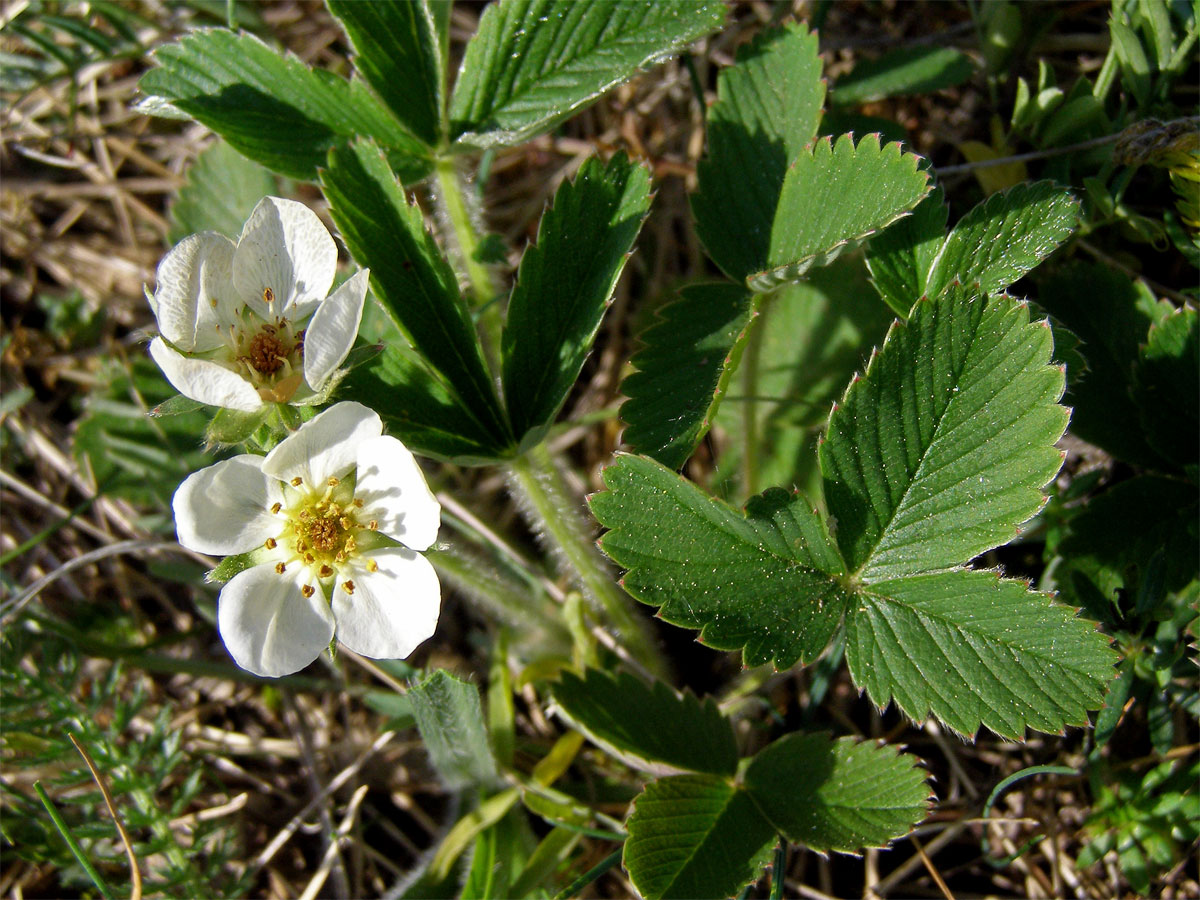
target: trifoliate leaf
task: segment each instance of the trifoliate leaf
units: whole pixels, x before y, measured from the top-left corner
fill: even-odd
[[[732,728],[711,699],[702,702],[689,692],[680,694],[661,681],[648,685],[627,673],[612,675],[597,669],[588,669],[581,678],[567,671],[553,689],[554,699],[566,717],[596,743],[637,767],[660,774],[671,769],[733,776],[739,758]]]
[[[764,269],[750,274],[745,281],[752,289],[762,291],[799,278],[812,266],[826,265],[844,251],[855,246],[915,208],[929,191],[928,175],[917,166],[918,157],[902,152],[898,143],[881,147],[877,135],[866,135],[856,147],[848,134],[833,142],[828,138],[818,140],[810,150],[802,151],[791,164],[785,176],[774,217]]]
[[[866,258],[873,285],[898,317],[906,318],[913,304],[924,294],[929,273],[945,239],[948,214],[943,190],[938,186],[916,208],[910,216],[901,219],[869,241]]]
[[[604,165],[595,157],[584,163],[574,181],[562,183],[539,226],[537,244],[526,248],[509,303],[502,345],[504,390],[509,415],[517,439],[551,424],[578,376],[650,204],[649,172],[620,153]]]
[[[354,65],[396,118],[429,148],[438,145],[443,133],[442,119],[444,74],[442,51],[435,14],[428,0],[407,0],[403,2],[352,2],[348,0],[328,0],[328,7],[347,32],[355,51]]]
[[[1070,193],[1048,181],[1022,184],[993,195],[970,211],[952,230],[926,279],[925,290],[931,297],[940,294],[953,280],[968,286],[978,282],[985,293],[993,293],[1009,286],[1040,263],[1075,230],[1079,220],[1079,203]]]
[[[362,140],[349,147],[333,150],[321,180],[332,216],[348,248],[360,264],[370,268],[372,289],[389,315],[427,362],[443,375],[464,415],[479,423],[472,433],[489,435],[497,457],[512,443],[507,424],[485,364],[473,323],[459,294],[457,278],[425,226],[419,207],[410,204],[376,145]]]
[[[877,59],[858,62],[851,71],[837,81],[832,91],[832,102],[840,106],[850,106],[894,96],[928,93],[960,84],[971,77],[973,69],[970,57],[955,49],[946,47],[905,47],[890,52]]]
[[[622,392],[629,398],[620,409],[627,426],[623,439],[631,448],[675,469],[683,465],[709,428],[737,363],[754,315],[755,298],[739,285],[724,283],[689,285],[681,290],[679,299],[665,307],[654,324],[640,337],[645,346],[631,359],[635,370],[622,382]]]
[[[721,900],[736,894],[745,885],[758,879],[768,860],[777,835],[748,794],[721,778],[709,775],[684,775],[658,779],[636,798],[627,826],[629,835],[624,845],[623,864],[639,893],[647,900]]]
[[[453,790],[474,786],[493,787],[497,781],[496,765],[484,726],[478,687],[473,684],[461,681],[439,669],[423,680],[411,685],[407,695],[412,703],[412,712],[431,761],[445,785]]]
[[[185,181],[169,209],[170,229],[167,238],[174,244],[189,234],[211,231],[236,239],[257,203],[264,197],[278,192],[276,179],[267,169],[237,152],[225,141],[220,140],[199,154],[187,171]]]
[[[828,644],[850,599],[835,575],[843,568],[824,524],[804,499],[774,488],[750,503],[745,516],[709,497],[668,469],[644,457],[622,456],[603,473],[608,490],[591,497],[592,513],[609,530],[600,545],[612,559],[629,570],[622,583],[635,598],[660,608],[660,616],[672,624],[701,629],[701,640],[718,649],[742,649],[747,666],[772,662],[778,668],[813,660]]]
[[[390,160],[402,179],[417,180],[430,170],[426,150],[358,80],[347,81],[324,71],[313,71],[292,55],[282,56],[254,36],[217,28],[194,31],[176,42],[159,47],[152,55],[158,66],[143,75],[138,88],[146,95],[171,105],[222,136],[236,151],[282,175],[312,181],[331,147],[345,145],[358,136],[372,138],[388,150]]]
[[[854,852],[867,847],[881,847],[902,836],[926,816],[930,795],[925,772],[914,765],[915,758],[898,753],[894,748],[845,738],[834,740],[826,733],[806,734],[794,732],[765,747],[751,762],[744,775],[745,788],[772,826],[790,840],[820,852]]]
[[[670,56],[721,25],[725,13],[724,4],[714,1],[660,0],[654,3],[613,3],[608,0],[500,0],[485,8],[476,34],[467,45],[450,104],[450,138],[464,149],[518,144],[546,132],[646,66]]]
[[[1029,591],[1025,583],[1002,579],[991,572],[962,570],[862,585],[848,620],[846,656],[853,679],[881,707],[893,698],[900,709],[918,722],[931,714],[962,735],[972,735],[981,724],[1002,736],[1019,739],[1026,727],[1055,734],[1069,724],[1087,724],[1086,710],[1099,707],[1118,656],[1091,623],[1075,618],[1072,609],[1051,603],[1048,596]]]
[[[717,100],[707,112],[707,152],[698,169],[699,191],[691,198],[697,233],[710,256],[731,279],[738,282],[767,266],[771,232],[787,167],[814,138],[825,94],[816,34],[796,25],[765,33],[739,50],[736,64],[718,75]]]
[[[937,299],[919,301],[907,323],[897,321],[863,377],[854,381],[833,413],[820,453],[828,511],[837,523],[838,542],[848,567],[866,583],[956,567],[1015,536],[1017,528],[1045,504],[1041,488],[1057,474],[1062,457],[1055,444],[1066,428],[1068,413],[1058,402],[1064,387],[1063,371],[1050,365],[1052,335],[1044,323],[1030,323],[1027,307],[1005,296],[988,298],[956,285]]]

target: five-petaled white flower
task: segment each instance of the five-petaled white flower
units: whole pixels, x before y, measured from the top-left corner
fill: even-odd
[[[163,258],[157,270],[157,292],[148,296],[162,335],[151,342],[150,353],[171,384],[185,396],[206,404],[254,412],[268,402],[285,403],[304,400],[318,393],[352,348],[361,320],[369,272],[359,271],[327,297],[336,269],[337,250],[332,238],[317,216],[301,203],[267,196],[255,207],[236,242],[212,231],[187,236]]]
[[[404,658],[435,631],[440,605],[439,581],[431,564],[419,553],[433,544],[439,528],[440,509],[410,451],[398,439],[383,435],[380,416],[357,402],[341,402],[325,410],[280,443],[267,456],[239,455],[189,475],[174,495],[173,505],[179,542],[192,550],[219,556],[254,552],[253,564],[226,582],[218,601],[218,628],[229,651],[239,666],[262,676],[283,676],[311,663],[334,637],[351,650],[371,658]]]

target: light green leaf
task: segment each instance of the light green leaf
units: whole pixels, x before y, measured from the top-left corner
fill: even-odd
[[[911,215],[896,222],[869,241],[866,258],[875,289],[899,318],[906,318],[913,305],[924,293],[930,270],[945,241],[948,211],[943,190],[938,186],[916,208]]]
[[[971,77],[973,68],[970,58],[959,51],[948,47],[904,47],[889,52],[877,59],[858,62],[851,71],[836,82],[832,94],[832,101],[839,106],[851,106],[895,96],[928,93],[960,84]]]
[[[762,35],[739,50],[736,64],[718,75],[717,100],[707,112],[707,152],[698,169],[699,191],[691,198],[697,233],[710,256],[732,280],[741,282],[747,275],[766,267],[772,226],[789,163],[814,139],[825,94],[816,35],[799,26],[789,26]]]
[[[471,683],[461,681],[439,669],[422,681],[411,685],[407,696],[412,700],[412,712],[432,763],[448,789],[457,790],[473,786],[493,786],[498,780],[495,762],[483,723],[483,716],[478,689]],[[518,793],[514,789],[509,805],[517,799]]]
[[[524,252],[510,300],[502,343],[504,391],[510,420],[518,440],[532,430],[537,434],[552,422],[579,374],[650,204],[649,172],[620,153],[604,165],[595,157],[584,163],[574,182],[563,182],[539,226],[537,243]]]
[[[739,285],[724,283],[688,285],[680,291],[680,298],[660,311],[658,320],[639,337],[645,346],[631,360],[636,371],[625,378],[621,391],[629,398],[620,409],[627,426],[623,440],[636,452],[642,453],[674,469],[682,466],[711,425],[718,406],[739,359],[755,313],[755,298]]]
[[[1055,445],[1067,425],[1068,413],[1058,402],[1064,387],[1063,371],[1050,365],[1052,337],[1045,323],[1030,324],[1027,307],[1003,296],[988,299],[962,287],[951,287],[940,299],[919,301],[907,323],[897,321],[863,377],[855,380],[831,415],[828,432],[820,452],[828,511],[836,519],[838,542],[849,569],[867,583],[956,567],[1014,537],[1018,527],[1045,503],[1041,488],[1057,474],[1062,458]]]
[[[444,75],[441,47],[434,13],[427,0],[375,0],[371,2],[354,2],[350,0],[327,0],[330,11],[338,18],[350,39],[355,51],[354,63],[357,70],[372,87],[396,118],[429,148],[438,145],[444,131],[442,120]]]
[[[1099,707],[1118,655],[1107,647],[1108,640],[1088,622],[1075,618],[1072,609],[1052,604],[1048,596],[1031,592],[1023,582],[1002,579],[993,572],[962,570],[863,585],[847,625],[847,659],[853,679],[881,707],[891,699],[909,716],[919,721],[931,714],[962,735],[972,735],[981,724],[1002,736],[1019,739],[1026,727],[1052,733],[1061,732],[1065,725],[1087,724],[1086,710]]]
[[[843,568],[824,524],[805,501],[776,488],[752,500],[745,516],[709,497],[667,468],[643,457],[621,456],[603,473],[607,490],[591,497],[591,512],[609,530],[600,545],[613,560],[628,570],[622,584],[636,599],[661,608],[659,615],[669,623],[701,629],[701,641],[719,649],[742,649],[746,666],[772,662],[778,668],[812,660],[828,645],[850,598],[835,576]]]
[[[736,894],[743,886],[759,878],[776,840],[775,832],[747,794],[719,777],[704,775],[685,775],[665,778],[652,782],[634,802],[634,810],[627,824],[629,835],[624,847],[623,863],[640,895],[648,900],[677,897],[683,900],[720,900]]]
[[[333,150],[321,181],[335,223],[355,259],[370,270],[373,289],[387,312],[425,360],[443,376],[461,410],[479,424],[471,433],[489,436],[497,454],[511,442],[506,421],[488,373],[471,318],[459,294],[457,278],[425,226],[419,207],[408,203],[404,191],[376,146],[361,140],[349,147]]]
[[[180,189],[169,209],[170,228],[167,239],[173,244],[190,234],[211,231],[236,239],[254,207],[263,197],[278,193],[277,180],[267,169],[239,154],[225,141],[219,140],[199,154],[187,172],[185,183]]]
[[[924,289],[931,296],[939,294],[954,280],[968,286],[978,282],[985,293],[993,293],[1005,288],[1033,269],[1071,235],[1078,224],[1080,204],[1070,193],[1047,181],[1021,184],[993,195],[970,211],[955,225],[927,276]]]
[[[553,687],[554,699],[567,718],[596,743],[637,767],[659,774],[670,768],[730,776],[736,771],[738,756],[732,728],[711,699],[702,702],[689,692],[678,694],[662,681],[648,685],[628,673],[612,675],[598,669],[587,669],[583,678],[564,671],[561,681]]]
[[[660,0],[654,3],[617,3],[601,0],[500,0],[484,9],[477,34],[468,42],[450,104],[450,138],[465,149],[518,144],[546,132],[646,66],[670,56],[721,25],[725,12],[723,4],[713,1]]]
[[[139,82],[141,93],[182,111],[226,139],[235,150],[281,174],[313,181],[329,150],[361,136],[372,138],[389,151],[391,162],[403,179],[415,180],[427,173],[431,164],[426,151],[357,80],[347,81],[327,72],[310,69],[293,55],[282,56],[252,35],[217,28],[194,31],[174,43],[159,47],[153,54],[158,66],[145,74]]]
[[[924,818],[928,809],[930,791],[926,783],[927,773],[915,766],[915,757],[900,754],[894,748],[846,738],[834,740],[826,733],[808,734],[794,732],[770,744],[753,758],[744,775],[745,787],[767,820],[790,840],[820,852],[855,852],[866,847],[881,847],[903,835]]]
[[[855,147],[851,136],[845,134],[834,143],[828,138],[820,139],[808,150],[801,152],[786,172],[773,223],[765,269],[747,277],[747,283],[753,290],[766,290],[785,282],[798,280],[813,265],[824,265],[912,210],[929,192],[928,174],[917,167],[917,156],[902,152],[898,143],[880,147],[877,135],[867,135]]]

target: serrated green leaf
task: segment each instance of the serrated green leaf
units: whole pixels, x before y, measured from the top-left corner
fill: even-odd
[[[800,153],[786,172],[773,222],[765,269],[749,275],[745,281],[753,290],[768,290],[780,284],[799,279],[809,268],[826,264],[915,208],[930,190],[927,172],[918,168],[916,156],[901,151],[900,145],[893,143],[881,148],[876,135],[866,135],[856,147],[848,134],[833,143],[828,137],[817,141],[810,149]]]
[[[563,713],[592,740],[639,767],[662,774],[663,766],[696,772],[732,776],[736,771],[738,756],[732,728],[711,699],[702,702],[689,692],[679,694],[661,681],[648,685],[628,673],[610,674],[598,669],[588,669],[582,678],[566,671],[553,689],[554,698]]]
[[[623,439],[632,449],[675,469],[683,465],[709,428],[738,360],[755,313],[755,298],[739,285],[724,283],[690,285],[680,290],[680,298],[660,311],[658,320],[640,336],[644,347],[630,360],[635,370],[622,382],[622,391],[629,399],[621,406],[621,416],[627,424]]]
[[[502,343],[504,392],[509,416],[516,438],[551,425],[582,367],[650,204],[649,172],[620,153],[605,165],[594,157],[583,164],[574,182],[563,182],[539,226],[537,242],[524,252],[509,303]]]
[[[919,721],[931,714],[962,735],[971,735],[982,725],[1005,737],[1020,738],[1025,727],[1052,733],[1061,732],[1065,725],[1087,724],[1086,710],[1099,707],[1117,659],[1106,638],[1087,621],[1075,618],[1073,610],[1051,603],[1049,597],[1029,591],[1025,583],[1002,579],[992,572],[962,570],[864,585],[847,623],[847,659],[853,679],[882,708],[892,699],[907,715]]]
[[[778,669],[814,659],[828,645],[850,598],[833,573],[841,572],[841,562],[822,522],[805,500],[775,488],[748,504],[746,517],[707,495],[652,459],[622,455],[603,473],[607,490],[591,497],[591,511],[609,531],[600,541],[604,552],[628,571],[622,583],[635,598],[661,608],[659,615],[669,623],[701,629],[701,640],[718,649],[742,649],[746,665],[774,664]]]
[[[189,168],[185,180],[169,209],[170,228],[167,239],[173,244],[190,234],[211,231],[236,239],[254,207],[264,197],[278,192],[277,180],[266,168],[236,152],[227,142],[219,140],[200,154]]]
[[[327,0],[330,11],[338,18],[350,39],[355,52],[354,65],[397,119],[429,148],[438,145],[444,131],[442,123],[444,69],[437,22],[428,0],[376,0],[372,2],[352,2],[348,0]]]
[[[772,226],[788,165],[814,138],[825,94],[816,35],[798,25],[763,34],[739,50],[736,64],[718,75],[717,100],[708,111],[706,130],[707,153],[698,166],[698,191],[691,199],[697,234],[711,257],[732,280],[741,282],[747,275],[766,267]]]
[[[957,50],[946,47],[904,47],[889,52],[877,59],[858,62],[851,71],[837,81],[832,91],[832,102],[841,106],[850,106],[894,96],[927,93],[960,84],[970,78],[973,72],[973,66],[969,57]]]
[[[614,3],[601,0],[500,0],[484,9],[476,35],[468,42],[450,104],[450,138],[466,149],[518,144],[546,132],[649,64],[663,59],[720,26],[724,19],[724,5],[713,1],[661,0],[655,3]]]
[[[926,279],[925,291],[931,296],[941,293],[953,280],[965,285],[979,283],[984,292],[993,293],[1006,288],[1035,267],[1069,236],[1078,225],[1080,204],[1070,193],[1047,181],[1021,184],[993,195],[970,211],[952,230]]]
[[[389,315],[427,362],[443,376],[462,414],[479,423],[472,433],[489,436],[494,456],[499,456],[512,443],[506,421],[488,373],[471,318],[459,294],[457,278],[425,226],[419,207],[410,204],[376,145],[361,140],[350,146],[332,151],[321,181],[335,223],[355,259],[370,270],[374,292]]]
[[[926,773],[914,765],[915,758],[898,753],[896,749],[847,738],[834,740],[827,733],[807,734],[795,732],[772,743],[753,758],[744,775],[745,788],[769,822],[789,840],[820,852],[855,852],[866,847],[882,847],[905,834],[925,817],[930,797]]]
[[[1001,295],[990,299],[954,286],[937,299],[919,301],[907,323],[897,321],[863,377],[853,382],[832,415],[820,453],[828,511],[836,519],[838,543],[849,568],[866,583],[960,566],[981,553],[1014,538],[1018,526],[1035,514],[1045,502],[1041,489],[1058,471],[1062,457],[1055,445],[1067,425],[1068,412],[1057,403],[1065,385],[1062,371],[1050,365],[1051,335],[1044,323],[1030,323],[1026,306]]]
[[[157,67],[143,75],[138,86],[143,94],[184,112],[226,139],[235,150],[285,176],[313,181],[332,147],[345,145],[357,137],[370,137],[388,149],[399,175],[410,182],[426,175],[431,165],[426,149],[395,120],[383,105],[356,80],[347,81],[324,71],[310,69],[293,55],[282,56],[254,36],[217,28],[198,30],[153,52]]]
[[[441,669],[411,686],[407,695],[412,702],[412,712],[432,763],[448,789],[457,790],[472,786],[493,786],[498,780],[496,765],[483,723],[483,715],[478,689],[474,684],[458,680]],[[514,791],[511,801],[515,802],[518,793]]]
[[[629,835],[624,847],[623,863],[640,895],[648,900],[675,898],[682,900],[718,900],[729,897],[760,876],[776,840],[775,832],[747,794],[719,777],[704,775],[686,775],[664,778],[651,783],[634,802],[634,810],[627,824]]]
[[[924,294],[929,273],[945,239],[948,214],[943,188],[937,187],[916,208],[910,216],[904,217],[870,240],[866,256],[873,284],[890,308],[901,318],[906,318],[913,304]]]
[[[1200,320],[1195,309],[1185,306],[1151,327],[1135,371],[1134,401],[1139,405],[1147,441],[1162,457],[1194,474],[1200,462],[1200,393],[1195,389],[1200,379]]]
[[[358,400],[379,413],[388,432],[401,440],[415,453],[460,465],[496,464],[506,458],[506,454],[476,420],[464,411],[440,377],[421,362],[413,350],[389,344],[377,357],[348,373],[338,386],[336,394],[338,400]]]

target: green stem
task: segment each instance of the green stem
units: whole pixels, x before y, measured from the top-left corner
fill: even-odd
[[[742,404],[742,451],[743,495],[752,496],[758,492],[759,469],[758,460],[758,417],[757,398],[759,394],[759,367],[764,327],[761,320],[767,315],[768,297],[760,299],[758,318],[752,322],[739,367],[744,397]]]
[[[114,900],[114,896],[110,888],[92,864],[75,838],[71,830],[42,786],[40,781],[35,781],[33,785],[35,792],[50,816],[56,828],[65,841],[74,856],[103,897],[107,900]]]
[[[456,244],[461,265],[468,277],[474,302],[473,306],[479,316],[485,356],[494,372],[499,370],[497,366],[502,324],[492,280],[486,267],[475,258],[479,242],[467,203],[467,194],[464,190],[453,157],[440,158],[436,164],[436,174],[439,190],[436,197],[449,224]]]
[[[634,614],[629,599],[614,581],[607,564],[597,548],[579,511],[579,503],[567,486],[548,449],[543,442],[509,463],[513,486],[526,513],[548,543],[574,571],[575,579],[587,599],[601,607],[623,643],[644,666],[657,675],[665,674],[665,663],[646,627]]]

